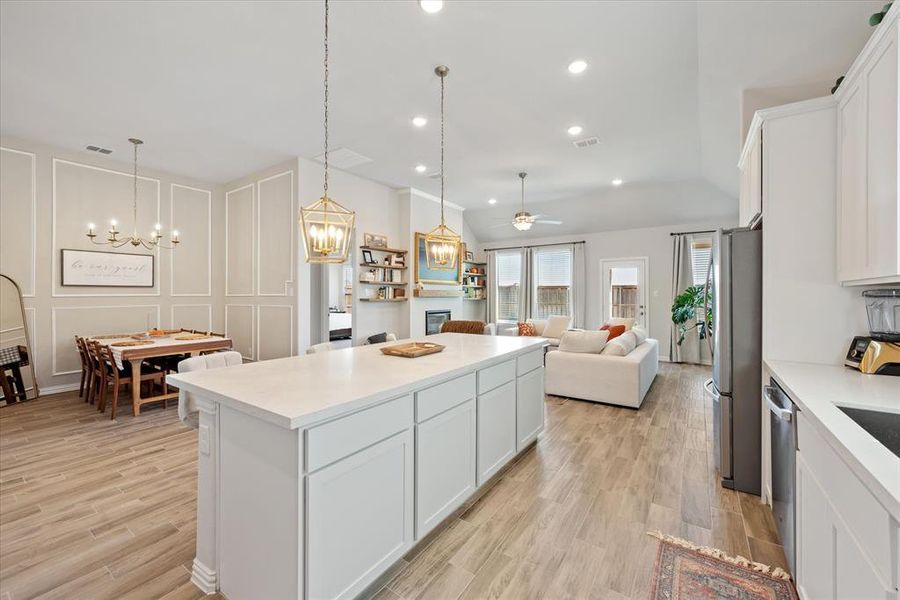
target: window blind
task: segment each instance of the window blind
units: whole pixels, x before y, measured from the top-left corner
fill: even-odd
[[[538,286],[571,286],[572,276],[572,253],[570,249],[539,250],[535,254],[535,281]]]
[[[708,268],[711,259],[712,247],[712,242],[711,238],[695,239],[691,245],[691,258],[692,280],[694,285],[705,285]]]

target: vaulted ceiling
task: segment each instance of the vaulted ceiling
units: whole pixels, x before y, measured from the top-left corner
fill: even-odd
[[[467,221],[481,239],[499,239],[515,232],[488,226],[513,213],[519,200],[517,171],[528,170],[529,211],[548,213],[567,222],[561,229],[533,228],[531,235],[663,224],[736,213],[736,162],[740,150],[742,89],[799,87],[811,96],[827,93],[832,81],[846,69],[872,31],[865,22],[884,0],[860,1],[774,2],[551,2],[521,1],[447,2],[440,14],[427,15],[413,2],[335,1],[331,10],[331,146],[348,148],[372,160],[349,171],[397,187],[413,186],[434,193],[439,162],[437,63],[447,64],[447,193],[450,200],[467,208]],[[144,137],[143,164],[213,182],[225,182],[293,156],[316,157],[322,150],[322,5],[318,2],[3,2],[0,6],[0,132],[80,150],[90,143],[112,149],[127,160],[127,136]],[[577,149],[565,129],[574,123],[585,128],[579,137],[598,136],[599,145]],[[574,58],[584,58],[590,65],[581,76],[572,76],[565,68]],[[430,119],[424,128],[410,125],[414,114]],[[619,189],[609,185],[615,177],[626,181]],[[429,167],[423,175],[413,169],[420,163]]]

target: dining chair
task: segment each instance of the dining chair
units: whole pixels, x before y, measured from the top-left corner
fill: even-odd
[[[155,382],[160,385],[163,394],[167,393],[167,386],[165,382],[166,372],[146,363],[142,364],[140,373],[135,377],[130,364],[125,365],[125,369],[121,370],[117,367],[115,360],[109,347],[97,345],[98,355],[103,368],[103,380],[98,408],[101,412],[105,412],[106,404],[106,394],[108,386],[112,388],[111,420],[115,420],[120,390],[125,385],[140,386],[146,381],[152,387]],[[163,400],[165,408],[168,400]]]
[[[89,400],[86,394],[90,384],[90,379],[92,372],[84,338],[79,336],[75,336],[75,342],[81,362],[81,374],[78,397],[84,396],[86,402]]]
[[[178,372],[182,373],[235,366],[243,363],[243,358],[239,352],[230,350],[213,354],[197,356],[182,360],[178,365]],[[179,389],[179,402],[178,407],[179,419],[187,425],[195,429],[199,427],[198,411],[195,400],[189,392]]]
[[[311,354],[322,353],[334,350],[337,348],[336,345],[331,342],[325,342],[317,344],[311,346],[306,350],[306,354]]]
[[[95,340],[82,338],[82,343],[84,348],[89,370],[87,392],[85,401],[94,404],[96,400],[100,397],[101,389],[105,389],[105,370],[102,364],[99,351],[100,343]]]

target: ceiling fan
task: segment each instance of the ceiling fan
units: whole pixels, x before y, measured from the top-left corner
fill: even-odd
[[[533,224],[556,225],[561,225],[562,221],[557,220],[541,219],[546,215],[532,215],[525,210],[525,194],[524,189],[527,173],[521,171],[518,175],[521,181],[521,210],[515,214],[512,224],[518,231],[526,231],[530,229]],[[506,226],[507,222],[493,226],[495,227]]]

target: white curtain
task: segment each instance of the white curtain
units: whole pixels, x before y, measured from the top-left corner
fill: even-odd
[[[497,283],[496,274],[496,251],[488,250],[486,253],[487,273],[486,282],[486,302],[487,304],[486,317],[488,323],[497,323],[497,300],[496,287]]]
[[[673,235],[673,254],[672,301],[685,290],[694,284],[692,270],[691,252],[693,237],[688,234]],[[677,324],[671,323],[670,347],[669,358],[671,362],[693,363],[697,364],[702,362],[701,345],[705,342],[699,338],[699,330],[695,327],[688,331],[682,344],[678,345],[679,332]]]
[[[573,321],[572,328],[583,328],[585,321],[585,302],[586,280],[585,251],[585,244],[581,243],[571,244],[573,258],[572,287],[572,298],[573,312],[572,317]]]

